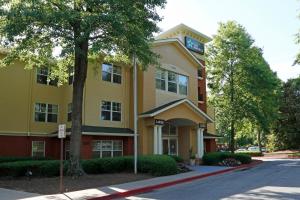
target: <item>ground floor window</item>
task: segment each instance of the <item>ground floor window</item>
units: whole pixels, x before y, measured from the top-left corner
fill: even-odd
[[[170,155],[178,155],[178,139],[176,138],[163,138],[163,154]]]
[[[66,141],[65,144],[65,160],[69,160],[70,156],[70,141]]]
[[[32,141],[32,156],[35,157],[45,157],[45,141]]]
[[[121,140],[94,140],[92,144],[92,157],[94,158],[113,157],[122,156],[123,154],[123,141]]]

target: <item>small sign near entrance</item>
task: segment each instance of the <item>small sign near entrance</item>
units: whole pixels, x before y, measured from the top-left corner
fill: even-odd
[[[166,120],[159,119],[155,119],[155,125],[164,125],[165,121]]]
[[[66,136],[66,124],[60,124],[58,128],[58,138],[65,138]]]

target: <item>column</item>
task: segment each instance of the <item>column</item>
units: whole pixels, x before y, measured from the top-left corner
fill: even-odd
[[[157,133],[158,131],[158,154],[161,155],[163,154],[162,149],[163,149],[162,144],[162,127],[160,124],[158,127]]]
[[[202,128],[197,128],[197,154],[199,158],[202,158],[204,153],[204,140],[203,133],[204,129]]]
[[[154,129],[153,142],[153,152],[154,154],[158,154],[158,133],[157,129],[158,131],[158,126],[156,125],[154,125]]]

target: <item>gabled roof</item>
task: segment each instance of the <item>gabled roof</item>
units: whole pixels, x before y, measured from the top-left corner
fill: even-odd
[[[140,117],[153,117],[165,111],[175,107],[181,104],[185,103],[189,106],[197,113],[207,120],[208,123],[212,123],[213,121],[213,119],[200,109],[193,103],[189,100],[185,98],[183,99],[179,99],[165,104],[157,107],[146,112],[140,114]]]
[[[156,44],[173,43],[177,44],[179,47],[183,49],[184,53],[192,59],[196,64],[202,66],[200,67],[204,67],[202,63],[191,53],[179,39],[175,38],[169,38],[167,39],[158,39],[153,42],[154,46]]]
[[[166,38],[168,38],[170,34],[171,35],[176,33],[186,31],[184,32],[189,32],[198,37],[194,39],[199,39],[201,41],[205,43],[209,42],[213,39],[212,38],[186,25],[182,23],[178,25],[160,34],[156,37],[157,39]]]

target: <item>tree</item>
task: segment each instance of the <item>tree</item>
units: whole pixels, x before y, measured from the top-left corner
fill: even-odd
[[[293,79],[289,79],[283,86],[283,94],[281,98],[280,105],[280,117],[277,123],[276,127],[274,131],[274,135],[276,138],[276,147],[280,149],[299,149],[300,147],[300,90],[300,77]]]
[[[72,109],[72,120],[70,152],[70,160],[69,173],[72,175],[80,175],[82,171],[79,160],[80,160],[81,131],[82,121],[82,110],[83,90],[87,74],[89,58],[97,59],[100,55],[119,54],[123,54],[129,58],[135,53],[141,66],[145,67],[149,64],[156,62],[157,55],[152,52],[149,42],[153,39],[153,33],[159,30],[155,22],[162,20],[157,13],[156,8],[165,6],[165,0],[155,0],[151,1],[145,0],[134,1],[128,0],[46,0],[42,1],[34,0],[2,0],[0,3],[0,15],[1,21],[0,26],[1,44],[10,49],[9,53],[1,62],[1,66],[9,66],[13,61],[18,59],[25,62],[27,68],[46,66],[51,67],[54,74],[60,78],[61,85],[66,76],[67,67],[74,66],[74,75]],[[60,49],[59,55],[54,55],[54,49]]]
[[[221,23],[217,34],[210,45],[208,46],[207,55],[208,85],[211,90],[211,99],[213,104],[216,108],[216,117],[219,123],[216,127],[221,127],[226,132],[230,132],[230,149],[234,153],[235,145],[235,139],[236,133],[247,130],[246,127],[256,127],[258,134],[258,142],[261,147],[261,135],[262,131],[268,131],[272,123],[276,118],[278,107],[278,87],[280,82],[275,73],[272,72],[269,66],[263,57],[262,50],[253,45],[254,41],[242,26],[232,21],[225,23]]]
[[[216,118],[225,119],[225,123],[229,126],[230,136],[230,148],[232,152],[234,152],[235,146],[235,127],[239,120],[242,120],[245,115],[244,110],[244,106],[246,99],[244,86],[248,80],[248,77],[243,77],[244,71],[247,69],[243,66],[249,65],[250,58],[248,57],[253,41],[251,37],[242,26],[230,20],[229,22],[220,24],[217,34],[213,39],[212,43],[207,47],[207,55],[208,85],[211,91],[213,105],[216,109]]]

